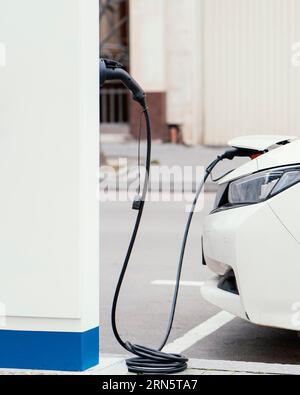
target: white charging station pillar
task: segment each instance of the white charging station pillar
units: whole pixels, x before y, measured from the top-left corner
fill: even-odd
[[[80,371],[97,364],[99,356],[99,292],[98,250],[99,240],[98,220],[97,177],[99,158],[99,105],[98,0],[0,0],[0,368],[24,368]]]

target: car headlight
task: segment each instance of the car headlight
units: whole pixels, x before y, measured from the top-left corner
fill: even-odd
[[[229,185],[228,194],[228,203],[232,205],[253,204],[258,203],[270,198],[292,186],[300,182],[300,167],[294,168],[288,167],[290,168],[281,168],[273,169],[257,173],[234,181]]]

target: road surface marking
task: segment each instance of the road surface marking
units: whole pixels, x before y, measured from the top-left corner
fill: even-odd
[[[176,285],[176,281],[172,280],[156,280],[151,282],[152,285],[157,285],[161,286],[164,285],[170,286],[174,286]],[[192,281],[181,281],[180,284],[180,286],[193,287],[202,287],[204,284],[204,282]]]
[[[236,317],[224,311],[222,311],[206,321],[192,329],[183,336],[177,339],[173,342],[169,344],[165,347],[163,351],[170,353],[181,353],[192,347],[192,346],[230,322]]]

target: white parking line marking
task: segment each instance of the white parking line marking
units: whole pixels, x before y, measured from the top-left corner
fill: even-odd
[[[214,316],[203,323],[194,328],[181,337],[166,346],[163,351],[170,353],[181,353],[185,351],[190,348],[204,338],[210,335],[225,325],[233,320],[236,317],[224,311],[222,311]]]
[[[157,285],[161,286],[165,285],[170,286],[174,286],[176,285],[176,281],[172,280],[158,280],[150,282],[153,285]],[[181,286],[194,287],[202,287],[204,284],[204,282],[192,281],[181,281],[180,284]]]

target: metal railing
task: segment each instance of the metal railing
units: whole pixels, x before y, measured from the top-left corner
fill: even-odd
[[[129,122],[128,94],[127,90],[123,88],[116,87],[107,88],[101,89],[100,96],[100,123],[112,123],[123,124]]]

